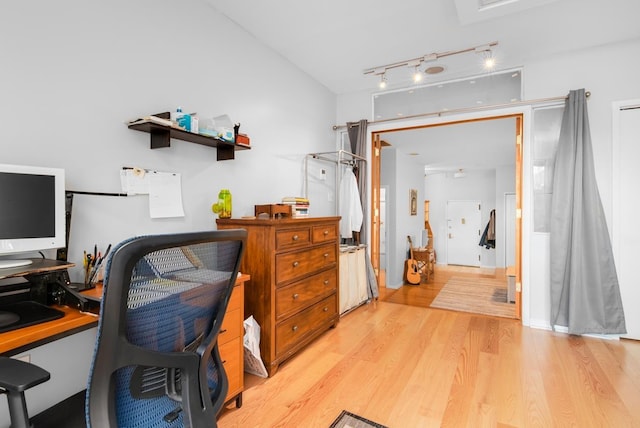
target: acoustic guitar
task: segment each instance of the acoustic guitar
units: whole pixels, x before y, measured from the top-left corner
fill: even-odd
[[[413,256],[413,248],[411,238],[412,237],[408,236],[407,237],[410,247],[410,258],[406,260],[405,265],[405,279],[409,284],[416,285],[420,283],[421,278],[417,263]]]

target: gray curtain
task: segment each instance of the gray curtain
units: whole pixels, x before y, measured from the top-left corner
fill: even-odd
[[[364,119],[357,122],[348,122],[347,125],[348,134],[352,153],[361,157],[366,158],[366,142],[367,128],[368,122]],[[367,179],[366,174],[366,165],[358,163],[357,179],[358,183],[358,187],[363,213],[363,225],[360,232],[360,243],[367,243],[366,229],[364,221],[368,219]]]
[[[364,119],[357,122],[347,122],[347,129],[352,153],[366,159],[367,143],[366,139],[368,121]],[[360,233],[360,242],[364,244],[368,241],[365,224],[368,218],[368,201],[367,170],[366,165],[359,163],[359,167],[357,172],[358,186],[363,213],[363,224]],[[368,251],[365,252],[368,293],[369,298],[378,298],[378,284]]]
[[[619,334],[626,333],[625,321],[610,239],[596,181],[585,93],[584,89],[569,92],[565,107],[556,157],[554,171],[550,226],[551,262],[551,326],[567,326],[569,334]]]

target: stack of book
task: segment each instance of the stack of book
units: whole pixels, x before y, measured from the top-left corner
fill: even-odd
[[[309,216],[309,201],[307,198],[299,197],[282,197],[282,203],[284,204],[291,205],[292,209],[292,218],[300,218]]]

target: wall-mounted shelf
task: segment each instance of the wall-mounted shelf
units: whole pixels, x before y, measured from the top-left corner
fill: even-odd
[[[129,129],[145,132],[150,134],[150,148],[155,149],[159,148],[170,147],[170,139],[176,139],[217,148],[217,161],[234,159],[236,150],[250,150],[249,146],[233,143],[214,137],[189,132],[182,129],[151,122],[144,122],[127,125]],[[170,113],[166,112],[152,115],[164,119],[170,119]]]

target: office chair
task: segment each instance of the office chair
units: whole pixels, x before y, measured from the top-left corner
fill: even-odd
[[[217,337],[235,281],[246,241],[246,230],[226,230],[138,237],[120,243],[111,252],[106,263],[103,295],[95,350],[86,395],[86,427],[100,428],[107,427],[215,427],[217,415],[223,404],[228,388],[228,381],[218,352]]]

